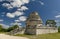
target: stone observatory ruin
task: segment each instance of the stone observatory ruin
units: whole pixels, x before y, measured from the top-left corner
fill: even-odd
[[[28,34],[43,34],[50,33],[54,33],[58,32],[58,29],[55,27],[53,27],[43,26],[43,22],[38,13],[39,12],[32,12],[29,16],[26,21],[26,26],[25,33]]]
[[[43,22],[41,18],[38,13],[39,12],[32,12],[28,17],[26,21],[26,27],[24,28],[20,27],[22,28],[18,28],[16,29],[11,31],[10,33],[13,34],[28,34],[35,35],[42,34],[53,33],[57,33],[58,31],[57,27],[52,27],[45,25],[43,25]]]

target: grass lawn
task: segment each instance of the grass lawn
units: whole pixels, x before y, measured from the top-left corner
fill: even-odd
[[[0,32],[0,34],[6,34],[8,32]]]
[[[46,34],[36,35],[28,35],[18,34],[14,36],[17,36],[28,37],[28,38],[33,39],[60,39],[60,33],[54,33],[50,34]]]

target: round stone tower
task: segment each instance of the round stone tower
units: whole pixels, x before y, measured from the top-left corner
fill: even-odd
[[[41,27],[43,23],[38,13],[39,12],[32,12],[29,16],[26,21],[26,27],[25,34],[37,34],[37,31],[36,30],[40,27]]]

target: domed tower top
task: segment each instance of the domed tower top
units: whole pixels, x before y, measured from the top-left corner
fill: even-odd
[[[36,29],[40,28],[43,24],[43,23],[38,13],[39,12],[32,12],[29,16],[26,21],[26,28],[25,33],[30,34],[36,34]]]
[[[38,12],[35,11],[30,14],[38,15]]]
[[[39,15],[38,12],[34,11],[36,12],[32,12],[27,19],[26,22],[28,25],[34,25],[43,24],[42,20]]]
[[[38,13],[39,12],[34,11],[36,12],[32,12],[29,16],[27,20],[41,20],[42,21]]]

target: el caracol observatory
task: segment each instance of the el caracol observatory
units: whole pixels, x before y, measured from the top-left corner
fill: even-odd
[[[20,27],[22,28],[18,28],[11,31],[10,34],[15,34],[13,35],[18,34],[32,34],[30,35],[34,34],[32,35],[44,34],[50,33],[54,33],[58,32],[58,29],[56,27],[52,27],[45,25],[43,25],[43,21],[42,21],[41,17],[40,17],[38,12],[34,12],[30,13],[30,14],[25,22],[26,22],[26,27],[24,28]],[[53,25],[52,24],[52,26],[53,26]]]
[[[36,29],[43,25],[42,19],[40,17],[38,13],[39,12],[32,12],[29,16],[26,21],[26,29],[25,33],[28,34],[36,34]]]
[[[58,29],[54,27],[51,27],[43,26],[43,22],[41,18],[38,13],[39,12],[32,12],[29,16],[26,21],[26,25],[25,34],[34,34],[34,35],[38,34],[36,35],[41,34],[45,34],[50,33],[54,33],[58,32]]]

